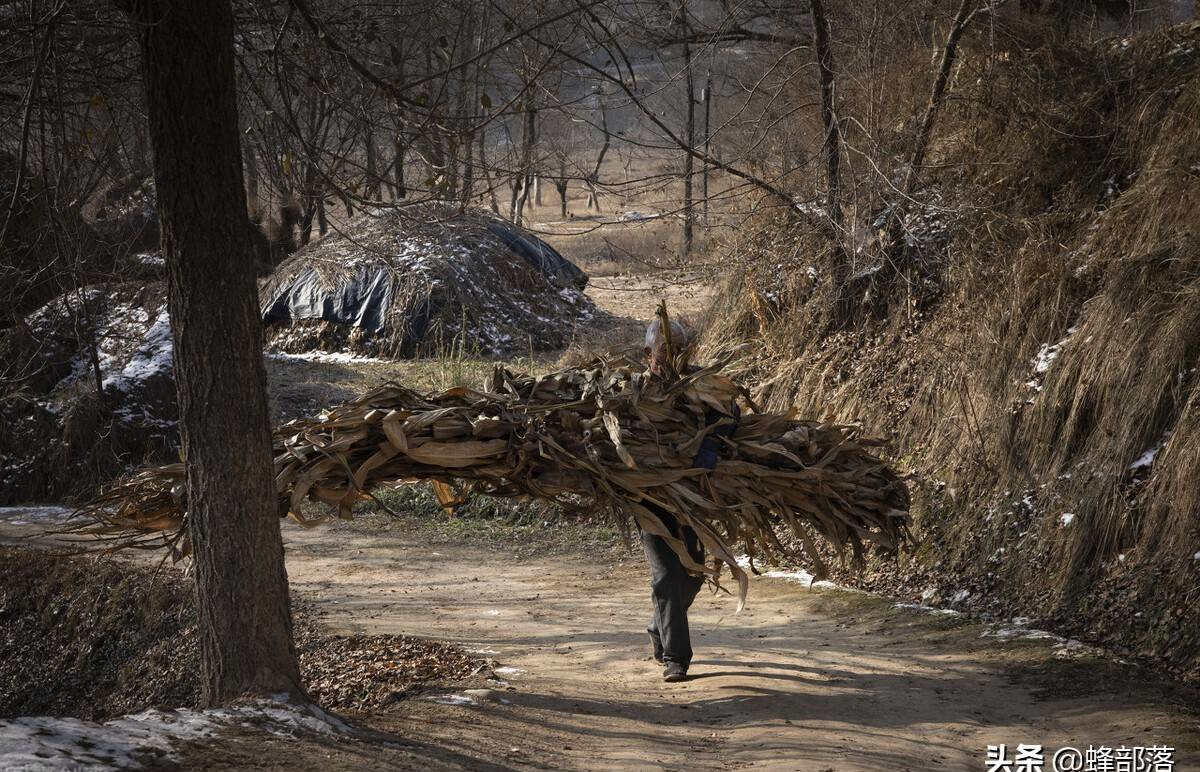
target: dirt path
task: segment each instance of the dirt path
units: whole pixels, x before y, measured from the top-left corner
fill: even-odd
[[[889,603],[847,593],[812,590],[782,580],[755,580],[747,610],[736,616],[731,598],[701,594],[691,615],[695,648],[694,679],[682,684],[662,684],[643,632],[648,606],[645,568],[636,560],[610,565],[579,557],[515,563],[477,548],[410,543],[396,534],[287,530],[290,581],[314,600],[329,624],[341,630],[417,634],[455,641],[499,660],[507,684],[472,698],[472,704],[448,705],[422,699],[403,702],[393,714],[368,717],[370,725],[411,741],[395,748],[287,745],[287,767],[351,768],[367,762],[382,767],[607,769],[982,770],[988,744],[1036,743],[1047,747],[1167,744],[1192,748],[1175,769],[1193,768],[1195,722],[1157,703],[1112,692],[1120,686],[1095,684],[1073,697],[1036,696],[1033,683],[1015,684],[1001,666],[1051,661],[1045,644],[993,644],[981,651],[978,625],[945,622],[949,617],[895,610]],[[256,763],[274,766],[259,737],[226,744],[227,758],[202,757],[217,767]]]
[[[586,290],[598,307],[620,318],[626,318],[642,323],[652,319],[659,302],[665,299],[671,312],[685,316],[698,316],[705,311],[716,293],[715,288],[701,277],[671,272],[663,272],[658,274],[625,276],[617,275],[592,277]]]
[[[371,738],[281,737],[247,727],[186,747],[182,766],[191,769],[590,769],[983,770],[987,745],[1028,743],[1057,747],[1172,745],[1179,749],[1175,769],[1200,769],[1197,715],[1179,708],[1180,696],[1109,660],[1058,660],[1045,641],[1000,642],[980,637],[985,627],[958,617],[897,609],[888,601],[856,593],[812,589],[780,579],[754,579],[747,609],[736,615],[732,598],[701,593],[691,615],[696,656],[688,683],[663,684],[643,630],[649,607],[646,568],[639,556],[613,552],[528,559],[530,544],[509,543],[489,549],[470,539],[449,544],[417,522],[380,528],[378,519],[308,531],[284,525],[291,585],[329,626],[344,632],[401,633],[452,641],[497,661],[497,681],[448,685],[444,693],[463,704],[444,704],[425,697],[405,700],[389,712],[346,717],[383,734]],[[0,541],[15,542],[47,526],[46,516],[7,510],[0,520]]]

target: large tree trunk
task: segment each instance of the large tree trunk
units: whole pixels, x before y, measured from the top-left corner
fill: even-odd
[[[122,4],[139,27],[163,248],[166,261],[183,450],[187,465],[188,514],[194,559],[203,700],[213,705],[246,694],[302,694],[295,649],[275,490],[262,349],[263,339],[243,184],[234,83],[233,17],[230,0],[127,0]]]

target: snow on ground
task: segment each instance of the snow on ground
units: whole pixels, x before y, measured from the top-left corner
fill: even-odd
[[[1171,436],[1171,432],[1167,431],[1157,442],[1148,448],[1128,467],[1128,471],[1135,471],[1152,465],[1158,453],[1165,447]]]
[[[496,667],[493,672],[498,675],[513,676],[518,676],[525,673],[524,669],[510,666]]]
[[[1028,640],[1051,640],[1055,658],[1067,658],[1084,655],[1110,657],[1102,648],[1094,647],[1074,639],[1065,638],[1044,630],[1028,627],[1032,620],[1027,617],[1014,617],[1008,620],[991,623],[980,637],[995,638],[1001,641]],[[764,572],[759,576],[801,583],[806,586],[861,593],[871,595],[877,594],[843,586],[825,580],[813,581],[813,575],[806,571],[800,570],[792,572],[776,571]],[[923,603],[895,602],[892,608],[946,616],[966,616],[963,612],[927,604],[938,593],[932,588],[922,594]],[[953,594],[950,603],[962,603],[972,594],[968,590],[959,590]],[[749,557],[741,556],[736,560],[744,569],[749,567]],[[1200,561],[1200,552],[1196,552],[1195,559]]]
[[[1029,640],[1042,640],[1051,641],[1057,658],[1067,658],[1080,655],[1107,656],[1107,652],[1097,647],[1091,646],[1075,639],[1069,639],[1044,630],[1028,627],[1031,621],[1028,617],[1014,617],[1009,620],[993,623],[981,634],[981,638],[995,638],[1002,641]]]
[[[1074,325],[1068,329],[1064,337],[1054,344],[1044,343],[1040,346],[1039,350],[1031,361],[1033,369],[1033,376],[1026,385],[1036,391],[1041,391],[1042,387],[1041,380],[1049,370],[1063,349],[1078,330],[1078,325]]]
[[[776,570],[763,572],[757,575],[766,578],[794,582],[803,584],[807,587],[813,587],[863,593],[864,591],[840,585],[828,580],[816,580],[813,574],[801,569],[794,571],[780,571]],[[750,569],[750,561],[748,556],[743,555],[737,557],[737,564],[744,569]]]
[[[453,705],[476,705],[474,698],[465,694],[444,694],[440,695],[429,695],[423,698],[440,704]]]
[[[311,351],[296,354],[277,352],[270,352],[265,355],[270,359],[284,361],[302,361],[347,364],[358,363],[370,363],[375,364],[392,362],[393,360],[359,356],[348,353],[340,352]]]
[[[0,507],[0,521],[13,525],[58,525],[67,521],[73,512],[71,508],[56,506],[11,506],[9,507]]]
[[[894,604],[894,608],[904,609],[935,614],[953,616],[958,616],[963,613],[952,609],[942,608],[924,604],[908,603],[903,603],[899,602]]]
[[[171,711],[150,710],[101,723],[69,718],[43,717],[24,717],[0,722],[0,770],[77,770],[138,768],[172,756],[175,743],[214,735],[224,728],[235,725],[252,725],[281,736],[293,736],[299,733],[336,734],[352,731],[347,725],[315,706],[297,706],[274,700],[261,700],[245,705],[200,711],[182,709]]]
[[[111,374],[104,378],[103,383],[105,388],[113,387],[123,392],[128,392],[134,387],[152,377],[165,374],[170,375],[173,365],[173,343],[169,317],[164,307],[146,332],[127,362],[118,374]]]

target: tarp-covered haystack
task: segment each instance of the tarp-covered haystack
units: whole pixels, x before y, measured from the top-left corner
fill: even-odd
[[[414,480],[433,480],[441,501],[449,506],[464,489],[492,496],[540,498],[574,510],[603,513],[626,525],[632,521],[668,539],[688,568],[716,580],[722,564],[730,568],[744,596],[747,578],[736,561],[737,550],[770,556],[788,552],[784,542],[797,543],[820,565],[810,535],[821,534],[840,550],[849,545],[858,557],[865,541],[893,551],[908,539],[908,493],[904,482],[873,453],[879,442],[860,437],[855,427],[804,421],[780,414],[748,414],[736,419],[731,408],[740,400],[751,408],[740,387],[722,372],[724,361],[677,378],[652,376],[630,361],[598,361],[543,376],[515,376],[500,366],[481,391],[460,387],[424,397],[393,383],[315,418],[290,422],[275,431],[276,470],[281,514],[312,525],[303,505],[307,499],[331,505],[341,517],[351,517],[352,506],[379,486]],[[120,483],[81,513],[99,524],[85,530],[109,536],[124,546],[169,547],[182,555],[188,551],[182,463],[144,471]],[[713,565],[697,565],[650,508],[661,507],[695,530],[714,558]],[[737,427],[720,441],[719,460],[712,472],[691,466],[705,435],[733,424]]]
[[[295,353],[316,349],[338,350],[375,356],[394,357],[459,349],[494,355],[566,346],[575,327],[596,313],[593,304],[582,292],[588,277],[547,244],[514,225],[478,211],[459,212],[456,208],[427,205],[380,209],[360,216],[347,226],[298,252],[279,266],[260,294],[270,347]]]

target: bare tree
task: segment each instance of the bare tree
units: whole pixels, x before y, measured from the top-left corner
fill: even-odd
[[[825,162],[826,182],[825,212],[831,236],[831,278],[835,293],[842,295],[849,272],[848,259],[843,236],[843,215],[840,196],[840,176],[841,136],[835,108],[835,92],[834,67],[829,21],[824,0],[811,0],[810,5],[812,12],[820,88],[822,125],[823,129],[822,151]]]
[[[917,183],[937,118],[943,103],[960,40],[974,14],[973,10],[978,4],[978,0],[961,0],[959,7],[942,51],[937,74],[916,138],[901,193],[902,198],[895,204],[890,213],[887,229],[887,244],[891,275],[900,273],[904,267],[904,262],[900,255],[903,238],[903,222],[908,203],[916,191]]]
[[[692,54],[692,48],[689,40],[690,30],[687,1],[680,2],[679,12],[682,36],[683,74],[685,81],[685,97],[686,101],[684,138],[689,149],[695,149],[695,108],[696,104]],[[695,158],[693,152],[685,152],[684,156],[682,209],[683,213],[682,239],[680,251],[681,259],[686,260],[691,257],[694,244],[694,209],[693,190]]]

